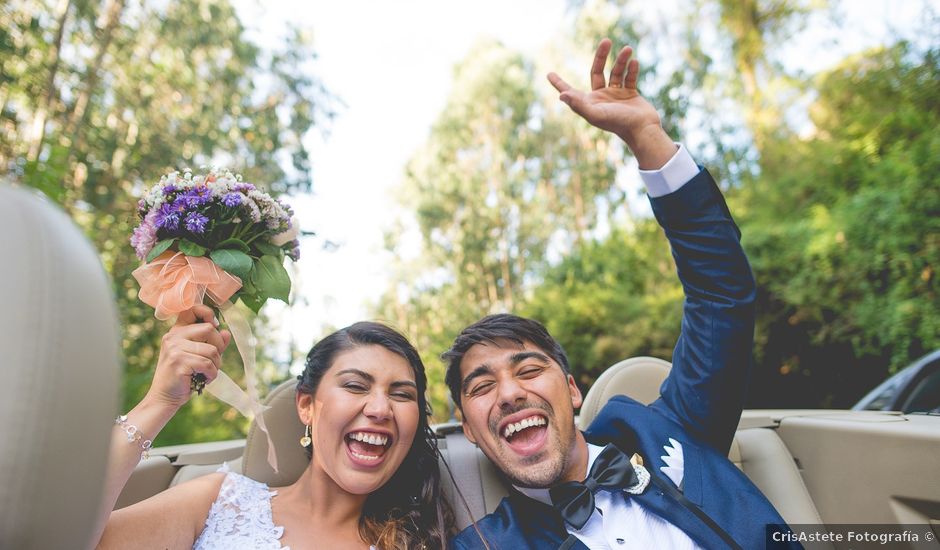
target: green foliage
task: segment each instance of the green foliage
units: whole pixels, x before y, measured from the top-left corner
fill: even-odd
[[[291,28],[274,51],[264,50],[251,41],[229,0],[183,0],[176,2],[145,2],[71,0],[64,2],[7,2],[0,9],[0,161],[2,180],[35,187],[62,206],[93,241],[113,282],[122,324],[125,369],[123,409],[131,408],[146,392],[165,325],[153,318],[153,309],[137,300],[138,283],[129,274],[140,264],[127,241],[137,221],[136,204],[139,193],[167,171],[212,163],[229,164],[249,181],[266,182],[274,193],[310,189],[309,159],[301,137],[314,125],[329,120],[331,99],[305,65],[314,55],[304,34]],[[174,418],[158,438],[158,444],[236,437],[244,433],[245,422],[215,399],[197,399]],[[224,366],[237,380],[241,369],[237,356],[227,351]],[[174,243],[170,240],[161,242],[150,254],[154,257]],[[196,253],[199,242],[177,244]],[[270,361],[261,357],[262,368]]]
[[[940,75],[938,50],[916,53],[903,41],[892,47],[855,56],[815,80],[819,96],[811,111],[817,131],[808,139],[769,140],[760,176],[739,197],[745,241],[761,290],[758,357],[767,368],[764,384],[771,387],[776,379],[798,377],[806,387],[803,393],[818,402],[847,406],[876,381],[926,352],[940,346],[940,286],[935,272],[940,258],[940,143],[936,130],[940,123],[940,92],[935,85]],[[783,341],[800,342],[798,346],[781,347]],[[857,365],[871,365],[868,371]]]
[[[254,262],[250,277],[252,284],[260,293],[273,298],[288,302],[291,283],[289,276],[283,264],[283,256],[264,255]]]
[[[249,255],[241,250],[235,249],[220,248],[212,251],[210,257],[219,267],[243,280],[249,278],[253,265],[253,261]],[[229,239],[230,242],[242,242],[235,239]]]
[[[216,249],[225,249],[236,250],[242,252],[246,254],[250,252],[250,247],[243,241],[239,239],[235,238],[230,238],[219,242]]]
[[[158,256],[167,250],[175,243],[176,239],[171,238],[169,239],[165,239],[157,242],[147,255],[145,259],[148,262],[152,261]]]
[[[585,389],[609,366],[627,357],[642,355],[670,358],[681,316],[682,289],[678,281],[668,246],[656,222],[646,218],[633,231],[617,230],[602,240],[586,243],[548,271],[543,282],[519,313],[540,320],[557,337],[568,355],[572,372]]]
[[[178,245],[179,251],[188,256],[193,256],[197,257],[205,255],[206,252],[206,248],[202,246],[185,239],[180,239]]]

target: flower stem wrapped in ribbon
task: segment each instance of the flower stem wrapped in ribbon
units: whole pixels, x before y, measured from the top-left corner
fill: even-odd
[[[249,320],[251,312],[257,313],[269,297],[288,301],[291,282],[283,263],[285,255],[295,261],[299,258],[298,226],[290,208],[229,171],[210,169],[206,173],[194,176],[191,172],[173,172],[165,176],[145,194],[137,207],[141,221],[130,240],[144,264],[132,273],[141,286],[139,299],[155,308],[155,317],[161,320],[170,319],[200,303],[206,303],[217,309],[231,331],[245,368],[246,391],[223,372],[205,388],[216,397],[231,405],[248,418],[254,418],[259,427],[267,434],[257,389],[254,342]],[[269,435],[268,461],[277,472],[277,461]],[[194,374],[193,389],[201,393],[205,380],[197,380]]]

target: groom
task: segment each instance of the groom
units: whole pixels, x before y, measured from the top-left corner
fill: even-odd
[[[768,537],[765,526],[787,531],[784,521],[758,489],[726,458],[740,416],[753,338],[755,285],[739,240],[740,234],[714,181],[662,128],[657,111],[636,91],[638,64],[628,46],[620,50],[607,80],[603,72],[612,44],[605,38],[597,49],[591,71],[591,92],[575,90],[553,72],[547,77],[569,107],[588,122],[623,139],[636,158],[656,217],[670,242],[686,297],[680,336],[674,351],[673,367],[657,401],[647,407],[623,395],[611,399],[584,434],[575,428],[574,411],[583,402],[561,347],[538,322],[508,314],[488,316],[463,330],[443,357],[448,363],[446,380],[454,400],[462,410],[464,432],[509,479],[515,488],[494,512],[463,531],[452,541],[455,549],[485,547],[516,550],[567,548],[765,548]]]

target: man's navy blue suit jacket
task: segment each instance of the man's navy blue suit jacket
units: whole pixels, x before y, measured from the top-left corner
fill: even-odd
[[[647,406],[625,396],[613,397],[583,434],[588,441],[601,446],[612,442],[629,455],[637,451],[653,474],[660,473],[669,437],[681,443],[685,467],[680,489],[686,498],[702,509],[744,549],[766,548],[766,524],[785,525],[784,521],[767,499],[727,457],[743,405],[753,342],[755,283],[740,241],[740,233],[713,178],[703,168],[693,179],[671,194],[651,199],[652,208],[669,241],[686,297],[680,335],[674,351],[672,371],[661,387],[661,398]],[[569,537],[562,519],[553,508],[514,491],[491,513],[476,524],[493,550],[556,549]],[[668,498],[652,484],[640,495],[629,496],[682,530],[703,548],[728,548],[721,538],[692,512]],[[472,525],[452,540],[455,549],[483,547]],[[579,540],[573,548],[586,548]]]

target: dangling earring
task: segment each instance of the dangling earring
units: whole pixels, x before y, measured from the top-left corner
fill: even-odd
[[[306,424],[304,435],[300,440],[300,445],[305,448],[311,445],[312,440],[310,436],[311,432],[310,426]]]

